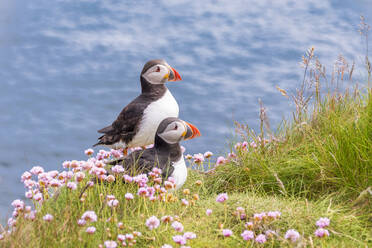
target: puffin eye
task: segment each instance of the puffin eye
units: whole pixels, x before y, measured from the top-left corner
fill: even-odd
[[[156,72],[160,72],[160,67],[158,66],[157,65]]]
[[[177,130],[178,129],[178,125],[176,124],[174,128],[174,130]]]

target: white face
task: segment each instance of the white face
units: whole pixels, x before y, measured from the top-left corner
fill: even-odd
[[[167,127],[162,133],[158,134],[163,140],[170,144],[172,144],[180,142],[181,140],[185,135],[187,131],[186,123],[178,121],[173,121],[175,122],[170,123]]]
[[[150,68],[142,75],[146,80],[152,84],[164,84],[168,79],[170,73],[169,68],[164,65],[159,64]]]

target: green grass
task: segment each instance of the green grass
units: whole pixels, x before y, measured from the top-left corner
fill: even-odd
[[[19,212],[15,228],[0,241],[0,247],[97,247],[107,240],[117,240],[118,235],[137,231],[142,233],[131,245],[138,247],[160,247],[164,244],[170,244],[174,247],[181,247],[173,242],[172,236],[179,234],[168,224],[161,223],[158,229],[150,230],[145,224],[147,219],[153,215],[159,218],[168,214],[183,224],[184,230],[194,232],[198,237],[187,242],[188,246],[197,247],[367,247],[372,245],[371,178],[372,164],[372,91],[369,85],[363,90],[356,89],[342,93],[331,89],[322,97],[319,88],[319,78],[313,82],[307,77],[306,68],[302,90],[291,96],[282,90],[282,94],[295,101],[297,108],[291,121],[284,121],[276,133],[271,133],[265,126],[267,119],[261,107],[261,131],[258,135],[246,126],[238,124],[238,132],[247,143],[255,142],[257,146],[234,150],[236,157],[206,173],[196,169],[190,170],[186,184],[180,191],[161,194],[156,192],[156,197],[162,197],[165,201],[151,201],[147,198],[136,196],[138,188],[135,184],[111,183],[96,184],[86,190],[81,200],[80,194],[88,179],[80,183],[77,190],[71,191],[65,187],[61,188],[58,197],[52,197],[53,190],[43,192],[47,199],[41,207],[34,202],[37,210],[36,218],[32,221],[24,219],[24,211]],[[253,221],[255,236],[271,229],[278,234],[263,244],[258,244],[252,241],[244,241],[240,235],[246,228],[244,224],[248,221]],[[321,217],[327,217],[332,221],[329,227],[330,237],[318,238],[313,234],[316,228],[315,222]],[[252,214],[279,210],[282,214],[279,219],[254,222]],[[94,210],[98,217],[97,222],[89,223],[82,227],[76,224],[86,210]],[[295,243],[290,242],[283,237],[288,229],[296,229],[302,237]],[[106,195],[114,195],[119,201],[119,207],[112,209],[107,205]],[[216,195],[226,191],[230,198],[224,203],[216,203]],[[310,89],[315,100],[308,102],[304,85],[311,85],[315,87]],[[242,220],[236,214],[237,206],[245,209],[246,218]],[[224,238],[221,231],[226,228],[233,230],[233,236]],[[128,191],[135,195],[134,200],[128,201],[123,197]],[[96,232],[90,235],[85,232],[88,226],[96,226]],[[42,219],[47,213],[54,216],[53,221],[47,222]],[[307,67],[313,56],[311,50],[307,57]],[[212,216],[207,216],[205,212],[208,208],[213,210]],[[190,202],[187,207],[182,204],[181,199],[186,199]],[[269,142],[261,143],[262,138],[267,138]],[[0,232],[9,229],[0,227]],[[122,221],[122,227],[117,226]]]

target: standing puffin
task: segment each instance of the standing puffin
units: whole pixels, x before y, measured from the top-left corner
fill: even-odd
[[[94,145],[104,145],[114,149],[123,148],[126,156],[128,148],[141,146],[142,147],[154,143],[155,133],[160,122],[167,117],[178,117],[179,113],[179,108],[177,103],[173,96],[164,84],[168,81],[177,81],[182,80],[178,72],[165,62],[167,61],[159,59],[149,61],[145,64],[140,76],[141,86],[142,91],[140,95],[127,105],[121,112],[115,121],[111,125],[97,131],[104,134],[99,138],[99,142]]]
[[[110,164],[121,164],[127,172],[132,172],[129,174],[140,173],[149,173],[156,166],[162,170],[162,176],[165,180],[169,175],[175,179],[175,188],[178,189],[185,183],[187,176],[187,169],[179,142],[183,140],[188,140],[200,136],[199,130],[193,125],[177,118],[169,117],[162,121],[156,131],[154,147],[141,151],[138,150],[121,159],[115,161]]]

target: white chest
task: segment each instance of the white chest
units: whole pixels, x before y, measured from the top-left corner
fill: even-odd
[[[142,120],[139,127],[138,133],[134,137],[129,146],[132,147],[141,146],[145,146],[154,143],[154,139],[156,131],[159,125],[162,120],[168,117],[178,117],[179,112],[179,108],[178,104],[168,89],[163,97],[152,103],[145,109]]]
[[[187,178],[187,168],[184,160],[184,156],[182,155],[180,160],[176,161],[178,162],[173,163],[174,170],[171,176],[172,177],[175,179],[176,186],[176,190],[177,190],[182,187],[185,182]]]

